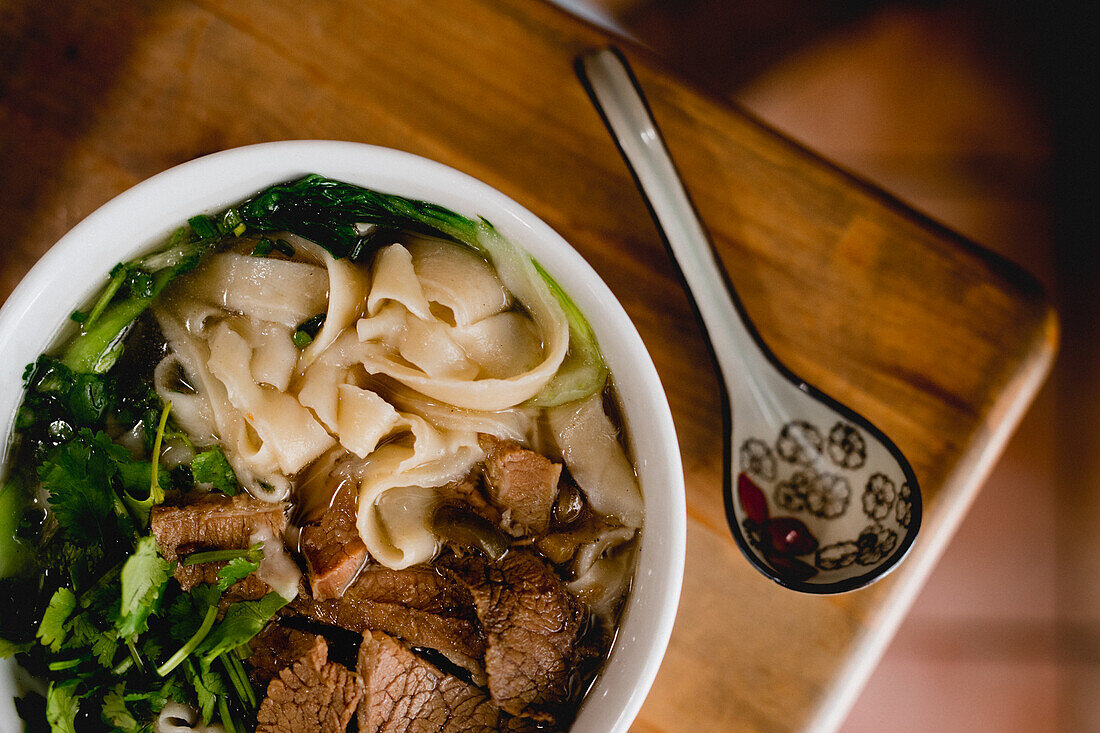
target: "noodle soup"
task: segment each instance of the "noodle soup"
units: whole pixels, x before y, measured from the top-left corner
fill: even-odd
[[[5,496],[26,501],[12,549],[21,556],[3,586],[23,610],[0,633],[30,672],[48,681],[44,714],[25,701],[20,712],[81,729],[220,726],[226,730],[386,730],[414,719],[442,730],[556,730],[568,727],[589,684],[608,655],[633,572],[646,509],[617,418],[616,394],[596,338],[580,309],[545,270],[486,221],[466,218],[442,207],[310,175],[269,189],[215,216],[197,216],[155,252],[114,268],[106,289],[74,319],[81,331],[30,367]]]

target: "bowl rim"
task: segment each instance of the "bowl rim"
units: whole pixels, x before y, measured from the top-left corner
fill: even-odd
[[[466,215],[487,215],[496,228],[527,251],[537,250],[538,260],[588,315],[615,379],[647,509],[635,576],[611,654],[580,707],[573,731],[626,731],[640,709],[652,685],[671,636],[682,585],[686,552],[686,504],[682,464],[671,411],[655,367],[635,326],[603,280],[570,244],[532,212],[490,185],[449,166],[408,152],[361,143],[329,140],[294,140],[254,144],[214,153],[179,164],[142,181],[101,205],[60,238],[26,274],[0,309],[0,435],[3,439],[0,456],[6,468],[9,440],[23,383],[15,376],[59,337],[69,314],[102,286],[102,277],[113,265],[150,247],[195,214],[214,212],[240,201],[267,186],[311,172],[444,205]],[[5,723],[4,707],[12,714],[10,697],[0,692],[0,727]],[[116,234],[121,222],[134,225],[121,239]],[[26,329],[37,320],[57,327]],[[641,454],[638,446],[659,449],[655,454]]]

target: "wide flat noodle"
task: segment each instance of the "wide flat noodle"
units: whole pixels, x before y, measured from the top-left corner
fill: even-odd
[[[300,352],[292,342],[292,328],[277,323],[248,318],[234,319],[234,325],[246,341],[251,354],[249,363],[252,376],[256,382],[268,385],[281,392],[286,392],[297,366]]]
[[[244,365],[248,365],[250,354],[247,342],[226,323],[222,323],[214,328],[210,342],[211,355],[208,364],[210,371],[225,387],[229,402],[244,415],[247,422],[265,448],[270,448],[282,472],[287,475],[296,473],[331,447],[335,442],[308,410],[290,395],[257,385]]]
[[[359,506],[357,526],[371,556],[389,568],[400,569],[431,560],[438,550],[439,540],[430,524],[435,494],[432,489],[463,478],[484,456],[475,432],[439,431],[425,420],[415,415],[403,414],[400,420],[404,435],[381,446],[366,458],[354,464],[344,464],[339,470],[350,473],[359,483]]]
[[[503,379],[516,372],[527,372],[537,367],[542,357],[542,342],[532,321],[523,313],[514,310],[493,315],[470,325],[456,327],[450,330],[449,337],[452,343],[457,344],[469,358],[480,366],[482,377]]]
[[[197,303],[169,299],[157,305],[155,314],[171,350],[155,370],[157,392],[161,400],[174,403],[174,419],[192,436],[214,435],[222,447],[240,482],[253,496],[268,501],[282,501],[290,492],[290,481],[282,474],[272,451],[264,449],[238,409],[230,403],[225,386],[206,368],[211,354],[206,339],[207,325],[219,315],[215,310]],[[195,390],[193,394],[177,392],[169,376],[180,365]]]
[[[633,469],[618,439],[617,431],[604,411],[601,394],[597,393],[585,399],[548,409],[546,415],[559,450],[571,474],[596,512],[616,518],[626,527],[637,528],[641,526],[644,515],[644,507]]]
[[[540,361],[530,369],[526,363],[514,364],[508,370],[496,361],[492,371],[505,372],[508,376],[490,377],[473,377],[465,370],[453,368],[457,361],[431,364],[432,374],[406,354],[422,355],[423,351],[405,345],[406,339],[416,340],[419,334],[407,319],[405,329],[398,335],[381,333],[375,324],[359,322],[357,329],[362,341],[372,340],[391,348],[366,350],[362,363],[369,373],[387,375],[425,395],[458,407],[485,410],[501,410],[513,407],[535,396],[552,378],[565,357],[569,343],[569,328],[563,310],[528,257],[487,227],[483,234],[484,243],[502,281],[525,309],[541,333],[543,349]],[[395,243],[380,251],[376,260],[374,281],[368,303],[369,321],[382,314],[384,303],[401,303],[413,317],[425,322],[435,322],[441,327],[450,325],[431,313],[423,288],[417,278],[408,249]],[[522,334],[508,334],[508,338],[523,339]],[[398,354],[393,352],[395,338]]]
[[[226,252],[212,255],[194,272],[187,276],[189,298],[235,312],[293,327],[315,314],[326,311],[328,276],[322,267],[300,262]]]
[[[304,252],[324,266],[328,274],[328,299],[325,322],[310,344],[301,355],[298,368],[303,369],[315,360],[347,330],[366,309],[366,297],[369,287],[369,279],[363,269],[346,259],[336,259],[324,248],[299,236],[288,234],[286,238],[296,250]]]
[[[373,282],[367,303],[367,310],[370,315],[376,315],[381,306],[389,300],[401,305],[418,318],[425,320],[431,320],[430,306],[414,269],[411,255],[404,246],[395,243],[380,249],[374,259]]]
[[[406,246],[411,255],[413,267],[428,301],[446,308],[452,325],[469,326],[508,309],[512,299],[490,264],[469,248],[431,238],[412,238]]]
[[[540,410],[524,406],[555,374],[569,347],[569,328],[564,312],[529,258],[486,227],[479,240],[492,265],[474,251],[449,242],[416,238],[407,247],[395,243],[378,251],[370,277],[347,260],[336,260],[315,244],[289,235],[297,261],[257,258],[227,253],[179,281],[155,311],[172,351],[157,369],[157,392],[178,404],[177,419],[191,434],[219,440],[240,479],[252,494],[271,500],[285,497],[296,475],[308,486],[358,486],[357,528],[374,560],[395,569],[430,561],[441,546],[432,524],[440,487],[463,478],[485,457],[477,436],[484,433],[538,447]],[[642,522],[641,498],[630,467],[597,397],[551,411],[554,439],[594,509],[626,525],[608,532],[577,553],[576,582],[596,587],[612,574],[610,561]],[[304,353],[290,339],[299,322],[322,312],[326,323]],[[294,270],[308,278],[304,290],[283,280]],[[182,388],[174,375],[182,371],[195,389]]]

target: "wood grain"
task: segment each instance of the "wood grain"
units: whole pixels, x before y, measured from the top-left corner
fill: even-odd
[[[528,0],[391,0],[379,4],[334,0],[304,6],[286,0],[54,4],[8,0],[0,6],[0,224],[8,242],[0,252],[0,295],[5,296],[49,245],[94,208],[136,182],[175,164],[215,150],[277,139],[334,138],[385,145],[428,156],[482,178],[544,218],[587,258],[623,303],[653,355],[675,415],[688,487],[689,547],[683,598],[669,654],[635,728],[642,731],[781,731],[833,725],[858,690],[1001,446],[1047,371],[1056,342],[1056,320],[1038,284],[1025,273],[835,169],[728,106],[682,84],[640,53],[628,51],[687,184],[750,314],[775,353],[805,378],[862,413],[891,435],[910,459],[925,491],[926,524],[910,559],[894,576],[866,590],[831,598],[802,597],[774,586],[745,563],[726,529],[721,494],[721,430],[717,386],[699,328],[634,184],[572,71],[573,57],[608,38],[551,8]]]

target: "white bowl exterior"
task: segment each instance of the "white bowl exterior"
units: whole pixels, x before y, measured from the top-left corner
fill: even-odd
[[[4,426],[2,445],[7,446],[14,413],[22,394],[22,370],[53,342],[71,312],[101,288],[111,267],[156,244],[191,216],[222,210],[271,184],[313,173],[399,195],[431,201],[469,216],[484,216],[511,240],[532,254],[558,281],[589,319],[616,383],[646,505],[646,517],[636,575],[610,658],[587,696],[572,729],[573,733],[625,732],[637,714],[653,682],[670,637],[682,582],[686,540],[686,515],[682,467],[671,414],[658,375],[638,333],[613,294],[580,255],[546,224],[514,201],[480,181],[441,164],[403,152],[356,143],[329,141],[290,141],[243,147],[196,159],[159,174],[116,197],[78,224],[43,256],[0,309],[0,420]],[[0,732],[22,730],[11,701],[16,690],[13,662],[0,664]]]

